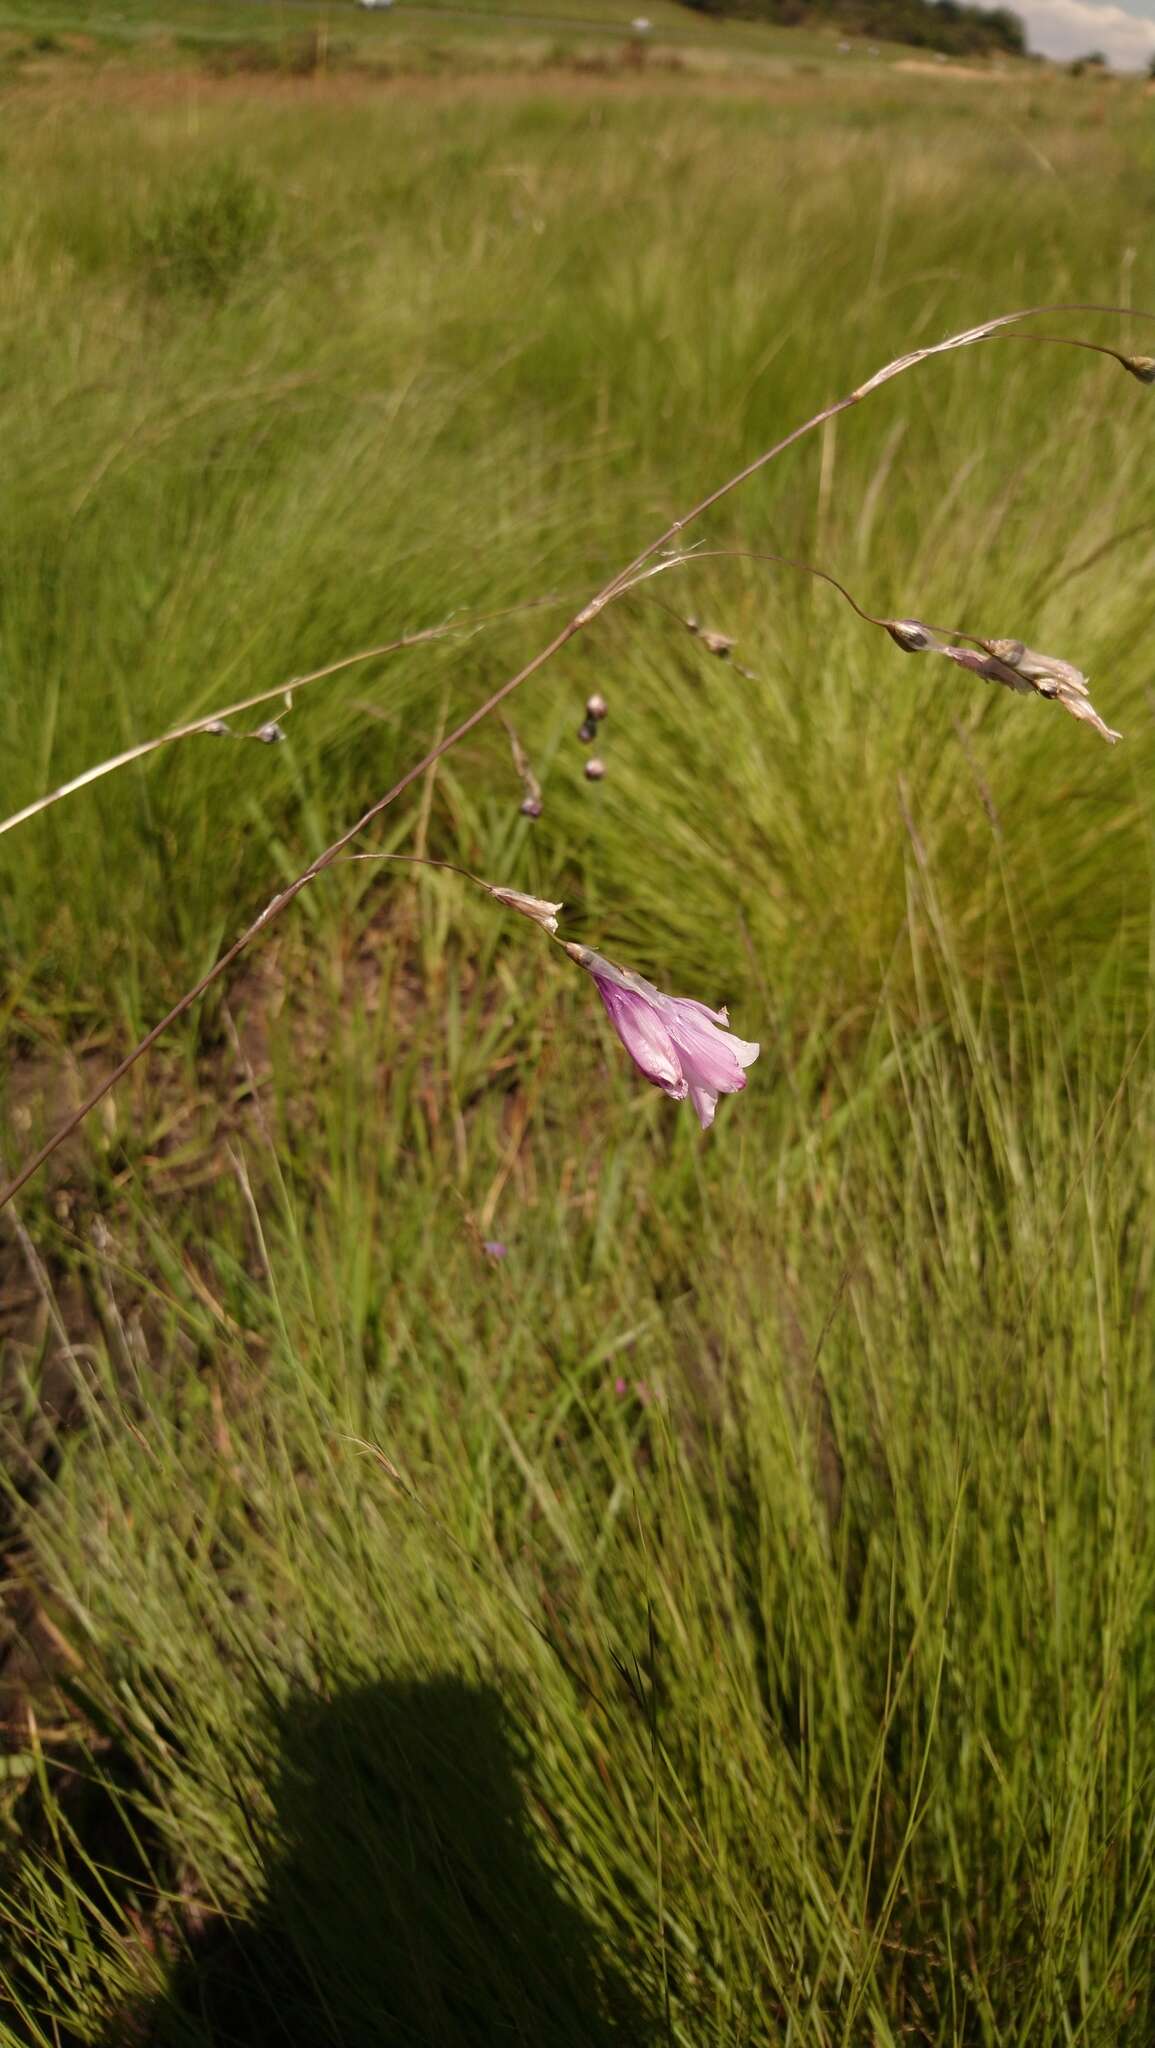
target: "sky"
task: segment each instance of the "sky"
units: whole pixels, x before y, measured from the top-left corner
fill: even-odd
[[[1044,56],[1061,60],[1077,58],[1098,49],[1114,68],[1145,71],[1155,53],[1155,18],[1141,0],[1131,9],[1115,4],[1115,0],[1008,0],[1025,23],[1030,47]]]

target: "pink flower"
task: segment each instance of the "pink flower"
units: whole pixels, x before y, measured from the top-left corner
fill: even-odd
[[[667,996],[642,977],[617,968],[592,950],[570,943],[565,950],[592,975],[614,1029],[645,1078],[676,1100],[690,1098],[703,1130],[713,1123],[718,1095],[742,1091],[746,1085],[745,1071],[759,1055],[759,1044],[746,1042],[729,1033],[726,1009],[715,1012],[693,999]]]

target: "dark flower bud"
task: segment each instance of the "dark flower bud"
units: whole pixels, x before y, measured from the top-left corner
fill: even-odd
[[[596,739],[597,727],[593,717],[587,716],[579,727],[577,736],[583,744],[587,744]]]
[[[936,636],[919,621],[912,619],[882,621],[892,640],[905,652],[927,651],[940,646]]]

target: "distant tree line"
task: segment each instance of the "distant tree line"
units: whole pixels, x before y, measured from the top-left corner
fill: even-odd
[[[952,54],[1027,53],[1026,30],[1020,17],[1007,7],[989,9],[957,0],[685,0],[695,11],[718,15],[737,15],[771,21],[783,25],[816,25],[827,23],[846,32]]]

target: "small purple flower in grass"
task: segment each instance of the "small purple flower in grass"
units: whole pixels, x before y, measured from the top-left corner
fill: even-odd
[[[565,950],[592,975],[614,1030],[645,1078],[676,1100],[690,1098],[703,1130],[713,1123],[718,1095],[742,1091],[746,1085],[745,1071],[758,1057],[760,1045],[743,1041],[729,1032],[727,1011],[713,1011],[696,1000],[665,995],[643,977],[621,970],[592,950],[568,943]]]
[[[507,1246],[503,1241],[493,1240],[485,1240],[482,1244],[482,1250],[488,1257],[496,1261],[503,1260],[507,1255]]]

